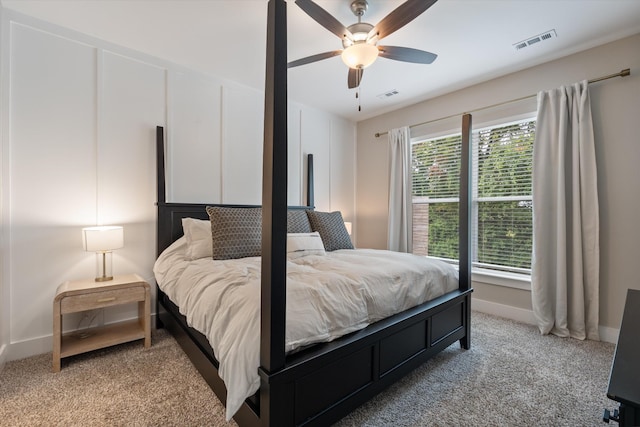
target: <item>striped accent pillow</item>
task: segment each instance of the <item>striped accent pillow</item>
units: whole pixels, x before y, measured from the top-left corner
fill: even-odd
[[[294,259],[310,255],[318,255],[322,256],[326,254],[322,240],[318,232],[313,232],[309,233],[288,233],[287,238],[287,257],[290,259]]]

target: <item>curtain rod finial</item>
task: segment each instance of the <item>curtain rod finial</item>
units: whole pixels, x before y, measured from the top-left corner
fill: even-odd
[[[631,75],[630,74],[630,69],[628,68],[623,70],[620,72],[620,76],[622,77]]]

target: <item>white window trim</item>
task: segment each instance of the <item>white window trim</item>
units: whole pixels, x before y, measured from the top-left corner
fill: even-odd
[[[490,269],[472,266],[472,282],[475,282],[518,289],[531,291],[531,275]],[[504,117],[474,125],[474,134],[486,128],[497,126],[507,125],[525,120],[536,120],[536,112],[532,111],[510,116],[506,118]],[[423,134],[410,138],[412,144],[420,142],[426,139],[438,138],[442,138],[458,134],[460,130],[449,130],[427,134]],[[453,199],[446,199],[428,200],[429,203],[445,202],[459,202],[458,198]],[[457,261],[428,256],[426,258],[439,259],[453,264],[458,268]],[[532,196],[513,196],[519,200],[528,198],[532,200]],[[475,194],[474,203],[483,201],[478,198]],[[474,149],[474,157],[478,154]],[[476,220],[474,227],[477,227],[477,217]],[[474,212],[477,216],[477,207]]]
[[[531,290],[531,274],[525,274],[484,268],[476,266],[472,266],[472,282],[476,282],[481,283],[512,288],[526,290]],[[438,260],[446,262],[452,265],[457,269],[459,268],[458,261],[449,259],[430,256],[426,256],[425,258]]]
[[[531,290],[531,276],[529,275],[478,268],[472,268],[472,282],[476,282],[525,290]]]

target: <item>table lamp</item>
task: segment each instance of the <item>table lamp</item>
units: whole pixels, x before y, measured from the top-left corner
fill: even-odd
[[[98,282],[108,281],[113,279],[112,272],[112,251],[123,247],[123,226],[97,226],[92,227],[83,228],[83,247],[85,251],[92,252],[96,252],[96,276],[95,281]]]

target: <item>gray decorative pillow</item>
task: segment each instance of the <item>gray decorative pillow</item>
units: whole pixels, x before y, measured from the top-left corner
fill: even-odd
[[[212,235],[212,253],[213,259],[218,260],[242,258],[246,257],[261,256],[261,237],[262,213],[261,208],[206,207],[206,210],[210,218]]]
[[[340,211],[332,212],[322,212],[306,210],[313,231],[319,232],[326,251],[332,251],[340,249],[352,249],[354,248],[346,228]]]
[[[311,233],[312,231],[310,223],[307,215],[305,210],[288,210],[287,215],[287,233]]]

